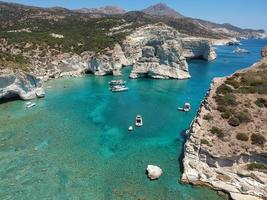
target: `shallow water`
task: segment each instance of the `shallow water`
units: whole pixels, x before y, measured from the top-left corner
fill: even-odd
[[[242,47],[252,51],[247,55],[236,55],[232,53],[234,47],[218,47],[218,60],[211,62],[194,60],[189,63],[192,78],[188,80],[154,80],[148,79],[128,80],[129,68],[124,69],[124,75],[130,90],[127,92],[114,94],[109,91],[107,86],[112,77],[99,77],[89,76],[82,78],[67,78],[51,81],[46,84],[53,87],[46,90],[46,98],[32,101],[38,106],[26,110],[24,101],[16,101],[0,104],[0,199],[79,199],[106,200],[115,199],[178,200],[192,200],[223,199],[212,190],[180,184],[180,174],[179,157],[182,152],[184,139],[182,133],[190,124],[213,78],[217,76],[223,76],[232,74],[235,70],[249,66],[260,58],[259,52],[262,47],[267,44],[266,40],[244,41]],[[149,181],[146,176],[145,169],[148,164],[159,165],[163,170],[163,176],[157,181]],[[127,130],[129,125],[133,125],[136,114],[142,114],[144,122],[144,127],[136,128],[130,134]],[[192,111],[188,113],[177,112],[177,107],[182,105],[189,98],[192,105]]]

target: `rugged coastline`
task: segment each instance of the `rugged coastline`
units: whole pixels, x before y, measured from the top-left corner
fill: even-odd
[[[16,44],[11,44],[5,39],[1,39],[0,47],[4,53],[9,53],[16,57],[23,51],[23,59],[27,59],[30,64],[30,68],[27,64],[24,70],[15,70],[21,72],[26,71],[44,81],[65,76],[70,76],[74,77],[81,76],[87,73],[91,73],[98,76],[110,75],[119,76],[123,67],[129,65],[133,65],[130,78],[147,77],[159,79],[185,79],[190,78],[186,59],[197,58],[209,61],[216,58],[215,50],[213,49],[211,41],[207,39],[184,36],[174,29],[162,23],[143,26],[137,29],[124,40],[122,44],[115,44],[114,49],[107,49],[102,53],[97,53],[87,51],[80,54],[70,53],[59,53],[56,49],[50,48],[44,49],[38,45],[35,50],[30,48],[33,44],[28,43],[23,46]],[[8,82],[5,82],[4,76],[2,76],[2,90],[8,90]],[[12,62],[5,62],[6,65],[16,69]],[[9,97],[8,93],[13,91],[2,93],[2,97]],[[26,95],[22,95],[22,99],[26,99]],[[33,98],[32,94],[28,95]]]
[[[267,66],[266,57],[261,61],[244,70],[239,71],[229,77],[214,79],[213,83],[200,107],[196,117],[192,123],[188,133],[189,135],[185,145],[183,164],[184,171],[182,177],[182,182],[208,186],[216,190],[220,190],[230,194],[231,198],[236,200],[247,199],[265,199],[267,195],[266,185],[267,183],[266,166],[267,162],[266,147],[266,102],[261,102],[266,100],[266,81],[265,77]],[[266,56],[266,48],[262,52],[262,57]],[[247,86],[248,82],[250,86]]]

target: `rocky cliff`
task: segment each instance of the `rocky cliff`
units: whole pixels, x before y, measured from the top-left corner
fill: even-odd
[[[267,107],[266,82],[267,64],[264,58],[261,62],[257,63],[248,69],[240,71],[229,77],[220,79],[215,79],[192,124],[188,133],[188,138],[185,144],[185,149],[183,163],[184,171],[182,177],[182,182],[209,186],[215,189],[229,193],[232,199],[241,200],[246,199],[250,200],[262,199],[266,199],[267,193],[267,145],[266,124],[267,120],[266,107]]]
[[[190,75],[188,71],[188,65],[185,58],[198,58],[208,60],[212,60],[216,58],[216,54],[212,47],[210,42],[207,40],[199,38],[184,38],[184,36],[174,29],[162,23],[157,23],[159,24],[147,25],[137,29],[125,39],[121,46],[117,44],[113,50],[109,51],[104,55],[100,55],[91,59],[88,70],[97,75],[115,74],[120,74],[120,71],[123,65],[132,65],[133,67],[130,76],[131,78],[146,77],[166,79],[170,78],[177,79],[181,79],[190,78]]]
[[[0,99],[2,99],[6,98],[6,99],[16,97],[26,100],[32,99],[38,97],[44,97],[45,94],[44,91],[41,79],[38,78],[30,74],[25,73],[20,71],[9,69],[0,69]]]

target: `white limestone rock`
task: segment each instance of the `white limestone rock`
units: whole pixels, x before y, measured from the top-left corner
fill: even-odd
[[[122,67],[128,65],[128,61],[125,56],[120,45],[118,44],[116,44],[114,48],[114,49],[107,51],[105,54],[101,55],[96,55],[91,58],[89,62],[87,71],[88,71],[94,74],[95,75],[99,75],[101,76],[110,74],[113,75],[120,75]]]
[[[43,87],[42,80],[39,78],[33,75],[11,69],[3,69],[1,70],[0,71],[0,99],[5,98],[7,98],[18,97],[24,100],[35,99],[33,98],[40,97],[44,97],[45,93]]]
[[[152,180],[158,179],[162,174],[163,172],[161,168],[157,166],[152,165],[148,165],[147,168],[148,177]]]
[[[217,56],[215,50],[212,46],[212,42],[206,39],[190,37],[185,37],[187,38],[183,38],[183,47],[184,49],[183,56],[190,59],[194,58],[198,58],[203,59],[209,61],[215,60]]]

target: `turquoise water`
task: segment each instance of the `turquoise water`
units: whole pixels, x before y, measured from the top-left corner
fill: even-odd
[[[267,44],[267,40],[252,40],[243,42],[243,47],[250,50],[252,54],[240,56],[232,53],[234,47],[218,47],[218,60],[209,63],[196,60],[189,62],[192,78],[189,80],[154,80],[148,79],[128,80],[129,68],[124,69],[124,75],[128,82],[129,92],[113,94],[108,90],[107,83],[113,78],[109,76],[103,77],[88,76],[83,78],[73,78],[50,81],[46,84],[53,87],[46,90],[46,98],[35,100],[37,106],[27,110],[23,101],[16,101],[0,104],[0,199],[70,199],[109,200],[113,199],[180,200],[213,200],[222,199],[217,193],[208,189],[179,184],[180,176],[179,156],[181,155],[184,139],[182,132],[189,126],[210,84],[213,77],[229,75],[238,69],[249,66],[260,58],[259,52],[262,47]],[[147,164],[159,165],[163,170],[163,176],[157,181],[149,181],[146,176],[145,171]],[[142,114],[144,122],[144,126],[129,133],[127,130],[129,125],[133,125],[136,114]],[[189,98],[192,105],[192,111],[188,113],[182,113],[175,110]]]

